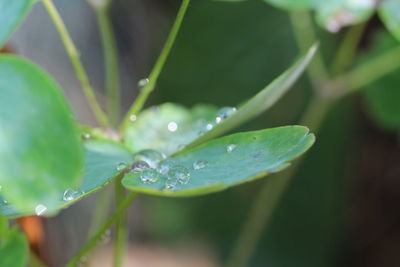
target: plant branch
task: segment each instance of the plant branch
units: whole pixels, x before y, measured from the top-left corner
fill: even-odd
[[[77,77],[81,84],[83,91],[92,110],[96,118],[100,125],[104,127],[108,127],[109,123],[106,115],[100,106],[96,99],[94,91],[90,84],[89,79],[85,70],[80,60],[78,52],[59,13],[51,0],[42,0],[42,1],[60,36],[62,42],[69,57]]]
[[[133,104],[130,108],[121,126],[122,131],[127,125],[130,121],[131,116],[137,115],[143,107],[143,106],[151,92],[153,91],[157,82],[159,76],[165,63],[172,48],[180,28],[184,17],[188,7],[190,0],[183,0],[180,7],[176,18],[166,42],[149,76],[149,80],[147,84],[143,88]]]
[[[119,72],[118,53],[116,45],[115,36],[109,14],[108,4],[106,8],[100,7],[95,7],[94,6],[99,27],[103,48],[103,53],[105,62],[106,84],[107,107],[111,122],[114,127],[116,127],[118,123],[120,112],[120,87]]]
[[[126,219],[125,213],[121,213],[118,217],[116,223],[115,239],[114,248],[114,267],[121,267],[124,253],[126,245],[126,236],[127,232]],[[117,208],[124,201],[125,193],[124,188],[121,183],[122,177],[118,177],[115,182],[115,200]]]
[[[114,213],[100,228],[97,232],[85,245],[68,263],[66,266],[69,267],[73,267],[78,263],[80,259],[84,256],[94,247],[95,247],[98,241],[101,237],[120,217],[131,204],[132,202],[135,198],[137,194],[133,192],[129,194],[128,194],[126,198],[121,202],[117,209]]]

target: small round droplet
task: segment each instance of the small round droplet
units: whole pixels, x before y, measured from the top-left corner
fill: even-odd
[[[46,205],[40,204],[36,206],[35,209],[35,213],[37,216],[41,216],[42,215],[47,211],[47,207],[45,206]]]
[[[139,160],[144,161],[152,168],[156,168],[160,161],[163,161],[161,160],[165,159],[165,155],[162,153],[158,151],[150,149],[146,149],[141,151],[135,155],[135,160],[137,161]]]
[[[165,189],[174,191],[178,189],[178,179],[174,178],[168,178],[165,183]]]
[[[88,260],[87,256],[83,256],[79,259],[78,266],[79,267],[87,266],[88,262]]]
[[[234,144],[229,144],[226,149],[228,153],[230,153],[234,150],[236,149],[236,145]]]
[[[179,166],[173,166],[168,172],[168,179],[177,179],[177,182],[181,184],[187,184],[189,181],[191,176],[189,171],[187,168],[177,165]]]
[[[208,164],[208,162],[203,160],[200,160],[193,163],[193,169],[196,170],[202,169],[206,167]]]
[[[222,107],[217,113],[215,121],[218,125],[220,123],[228,117],[235,112],[236,112],[236,108],[232,107]]]
[[[167,127],[169,131],[173,132],[177,131],[178,127],[178,124],[176,122],[172,121],[170,122],[169,122]]]
[[[150,184],[156,183],[159,179],[160,178],[160,174],[154,169],[147,169],[143,171],[142,171],[140,175],[140,178],[143,183]]]
[[[126,169],[127,164],[125,162],[122,162],[118,163],[118,164],[116,168],[117,168],[117,171],[120,171],[124,169],[125,167]]]
[[[159,163],[157,167],[157,171],[161,174],[167,174],[170,169],[170,168],[174,166],[176,162],[176,160],[175,160],[171,158],[164,160]]]
[[[213,129],[214,125],[210,123],[208,123],[207,125],[206,123],[205,130],[208,131],[209,131]]]
[[[137,120],[137,116],[135,115],[131,115],[129,118],[131,122],[133,122]]]
[[[145,78],[138,81],[138,87],[142,88],[146,86],[149,82],[149,79],[147,78]]]
[[[68,189],[64,191],[63,198],[64,201],[70,201],[80,196],[81,194],[81,192],[77,190],[72,189]]]
[[[84,133],[82,136],[83,140],[89,140],[91,137],[90,133]]]
[[[135,161],[132,165],[130,169],[131,172],[139,173],[145,170],[150,168],[149,164],[146,162],[142,160],[137,160],[139,161]]]
[[[3,199],[3,203],[6,204],[8,204],[8,201],[5,199]]]

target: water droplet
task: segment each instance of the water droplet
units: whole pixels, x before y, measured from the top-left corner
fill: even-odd
[[[83,140],[89,140],[91,137],[90,133],[84,133],[82,136]]]
[[[161,175],[154,169],[145,169],[147,170],[143,170],[140,175],[140,178],[143,183],[150,184],[154,183],[158,181]]]
[[[88,261],[88,257],[87,256],[83,256],[79,259],[78,266],[80,267],[87,266]]]
[[[189,170],[183,166],[175,165],[168,171],[168,179],[177,179],[177,182],[181,184],[187,184],[189,181],[191,176]]]
[[[150,168],[149,164],[147,162],[140,160],[136,161],[132,164],[130,171],[134,172],[139,173],[145,170]]]
[[[209,123],[208,124],[207,123],[205,127],[206,131],[212,130],[210,129],[213,129],[214,125],[213,127],[213,124]]]
[[[204,168],[208,165],[208,162],[206,161],[200,160],[193,163],[193,168],[194,170],[198,170]]]
[[[132,115],[129,117],[131,122],[133,122],[137,120],[137,116],[136,115]]]
[[[120,171],[126,168],[127,164],[125,162],[122,162],[118,163],[118,164],[116,168],[117,168],[117,171]]]
[[[3,199],[3,203],[6,204],[8,204],[8,201],[5,199]]]
[[[42,215],[47,211],[47,207],[45,205],[41,204],[40,204],[36,206],[35,209],[35,214],[38,216]]]
[[[140,160],[144,161],[152,168],[156,168],[160,161],[163,161],[161,160],[165,159],[165,155],[159,151],[148,149],[138,152],[135,156],[135,160]]]
[[[165,183],[165,189],[170,190],[172,190],[173,191],[178,189],[178,179],[174,178],[168,178]]]
[[[111,240],[111,230],[109,229],[105,231],[101,236],[99,240],[99,242],[101,245],[105,245],[109,243]]]
[[[149,79],[147,78],[145,78],[138,81],[138,87],[141,88],[145,87],[149,82]]]
[[[215,121],[217,124],[220,123],[228,117],[235,112],[236,112],[236,108],[232,107],[222,107],[217,113]]]
[[[158,164],[157,171],[162,174],[167,174],[170,169],[174,164],[175,166],[176,160],[170,158],[162,161]]]
[[[172,121],[170,122],[169,122],[167,127],[169,131],[173,132],[177,131],[178,127],[178,124],[176,122]]]
[[[236,149],[236,145],[234,144],[229,144],[226,149],[228,153],[229,153]]]
[[[69,189],[65,190],[65,191],[63,195],[63,200],[66,201],[70,201],[80,196],[81,194],[81,192],[77,190],[72,189]]]

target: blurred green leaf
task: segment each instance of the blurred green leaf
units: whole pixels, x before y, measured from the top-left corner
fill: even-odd
[[[399,41],[400,39],[400,1],[396,0],[385,0],[387,1],[382,1],[378,11],[380,16],[386,27]]]
[[[285,9],[308,9],[312,7],[313,5],[314,0],[264,0],[274,6]]]
[[[24,59],[17,56],[5,55],[0,57],[0,90],[1,94],[0,103],[0,184],[2,188],[1,194],[11,202],[19,209],[25,211],[32,211],[39,205],[39,209],[51,211],[57,207],[58,193],[62,189],[79,185],[83,166],[83,150],[78,132],[74,124],[73,115],[58,85],[41,69]]]
[[[155,195],[177,197],[202,195],[218,191],[263,177],[270,173],[277,172],[289,166],[289,162],[306,151],[314,142],[314,135],[310,134],[307,128],[300,126],[286,126],[258,131],[239,133],[213,140],[186,152],[181,153],[177,156],[166,160],[172,162],[166,175],[159,173],[151,168],[149,173],[144,171],[140,173],[129,172],[122,180],[123,185],[130,190]],[[168,183],[174,183],[178,168],[178,176],[190,174],[189,182],[178,184],[171,189],[166,188]],[[151,183],[145,183],[141,180],[149,178],[142,176],[150,174],[158,180]]]
[[[221,135],[229,131],[255,117],[259,115],[277,102],[297,80],[303,72],[313,57],[317,49],[318,45],[313,45],[309,50],[306,55],[298,60],[286,71],[277,78],[270,84],[240,107],[239,107],[237,111],[215,126],[214,128],[198,138],[188,145],[187,148],[191,148],[197,145]]]
[[[28,12],[28,11],[32,5],[36,0],[0,0],[0,47],[2,47],[8,38],[17,27],[21,23]]]
[[[79,187],[67,187],[62,190],[58,191],[57,204],[57,209],[64,208],[76,202],[87,195],[100,189],[111,181],[121,170],[117,168],[122,168],[132,162],[133,158],[132,154],[125,148],[122,145],[115,142],[102,140],[90,140],[85,143],[85,173],[82,185]],[[0,213],[6,216],[15,217],[33,215],[35,211],[20,212],[7,201],[5,202],[0,196]]]
[[[378,124],[386,129],[398,132],[400,129],[400,91],[398,87],[400,83],[400,70],[386,75],[380,79],[368,85],[366,89],[363,93],[365,97],[368,111],[371,116]],[[367,61],[371,58],[373,58],[385,51],[389,50],[399,45],[398,41],[386,32],[381,32],[376,35],[370,50],[366,52],[360,61]]]
[[[7,236],[4,240],[0,240],[0,266],[25,267],[28,259],[28,243],[25,236],[16,228],[14,227],[7,232]]]
[[[190,110],[178,104],[166,103],[159,106],[152,107],[140,113],[126,128],[123,134],[125,143],[131,150],[135,152],[146,149],[153,149],[158,150],[168,155],[172,154],[199,137],[199,132],[203,130],[207,121],[215,120],[216,108],[210,105],[198,105]]]

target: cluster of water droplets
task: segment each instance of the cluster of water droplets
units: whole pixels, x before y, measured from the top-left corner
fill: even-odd
[[[199,135],[202,135],[211,130],[218,124],[219,124],[222,122],[231,115],[237,111],[238,110],[234,107],[224,107],[217,111],[217,112],[213,121],[207,121],[203,123],[202,129],[199,133]]]

